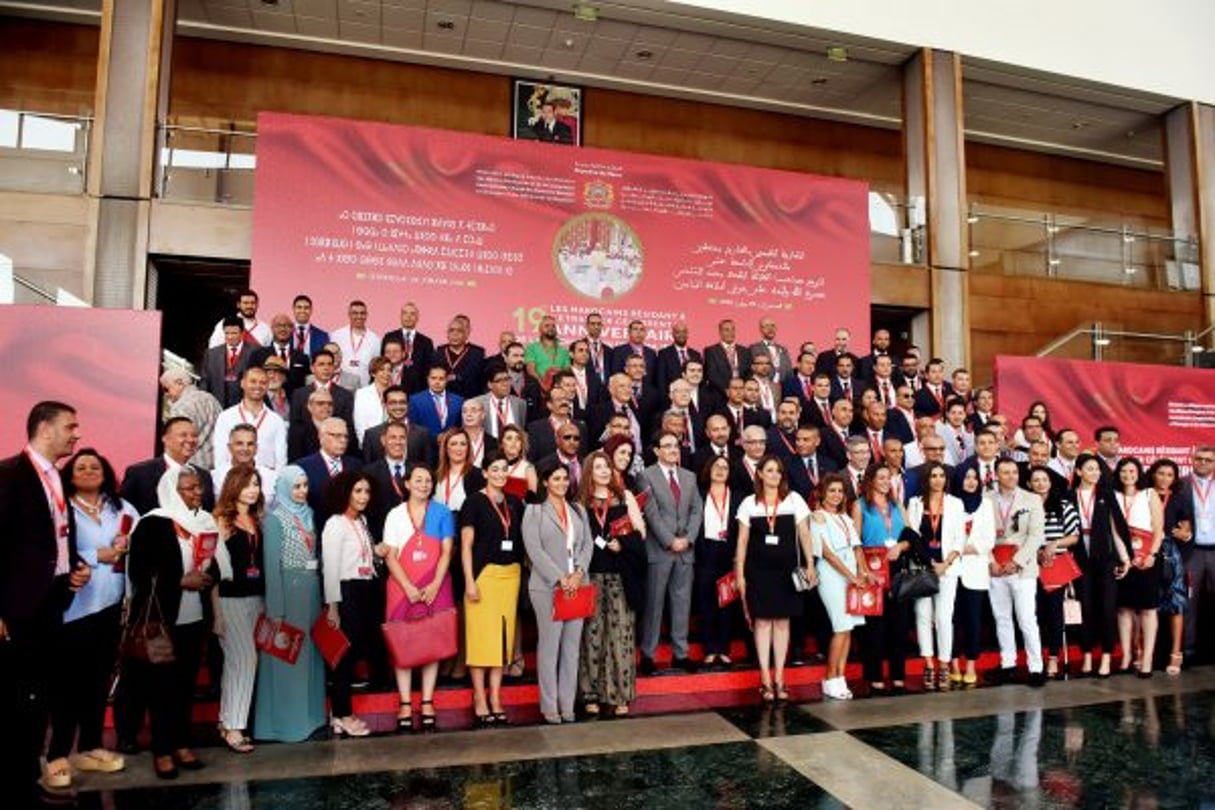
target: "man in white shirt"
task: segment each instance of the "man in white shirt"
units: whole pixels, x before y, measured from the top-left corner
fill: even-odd
[[[244,340],[255,347],[269,345],[273,334],[268,324],[257,319],[258,301],[258,294],[249,288],[239,294],[237,301],[237,314],[241,319],[244,325]],[[221,318],[213,330],[208,343],[209,349],[224,344],[223,322]]]
[[[226,472],[232,461],[227,440],[232,428],[239,424],[250,424],[257,430],[257,464],[271,470],[278,470],[287,464],[287,426],[283,419],[266,406],[264,401],[268,390],[268,376],[262,368],[253,367],[247,369],[241,379],[242,401],[236,405],[223,411],[216,420],[213,437],[213,452],[216,470]]]
[[[944,421],[936,423],[936,432],[946,443],[946,463],[955,467],[961,464],[975,452],[974,439],[966,425],[966,405],[961,399],[953,398],[947,403]]]
[[[1057,455],[1049,462],[1048,467],[1058,473],[1070,482],[1073,478],[1076,459],[1080,451],[1080,436],[1074,429],[1064,428],[1059,431],[1056,438],[1057,448]]]
[[[369,365],[372,358],[378,355],[380,344],[380,337],[366,327],[368,312],[367,306],[363,301],[355,300],[348,305],[348,325],[335,330],[331,335],[331,342],[337,344],[342,354],[342,370],[358,376],[360,388],[369,384]]]
[[[231,468],[238,465],[254,465],[258,472],[267,508],[271,506],[274,498],[276,471],[257,462],[259,444],[257,431],[251,424],[241,423],[234,426],[228,433],[229,438],[226,447],[227,459],[222,465],[218,464],[212,472],[213,487],[217,496],[221,493],[224,481]]]

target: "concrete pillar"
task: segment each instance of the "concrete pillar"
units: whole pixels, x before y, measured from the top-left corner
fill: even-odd
[[[1200,288],[1203,296],[1204,326],[1208,328],[1215,324],[1215,106],[1191,102],[1178,106],[1165,115],[1165,156],[1172,225],[1175,241],[1174,257],[1180,262],[1197,261],[1200,271]],[[1190,238],[1198,241],[1197,256],[1189,245]],[[1209,338],[1202,343],[1212,345]]]
[[[92,291],[92,304],[104,307],[142,307],[145,299],[148,227],[155,172],[159,121],[163,120],[168,101],[169,67],[176,14],[175,0],[103,0],[94,126],[86,186],[93,203],[85,289]]]
[[[925,48],[904,65],[903,84],[904,138],[907,197],[924,199],[927,231],[927,258],[931,282],[931,341],[929,354],[945,358],[948,367],[970,365],[970,339],[968,285],[969,256],[964,149],[961,62],[959,54]]]

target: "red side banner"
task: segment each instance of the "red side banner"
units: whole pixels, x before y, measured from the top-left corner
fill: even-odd
[[[31,407],[40,400],[59,400],[77,408],[82,437],[76,449],[92,446],[110,461],[119,477],[130,463],[151,457],[154,450],[158,420],[157,406],[161,312],[155,311],[12,305],[0,307],[0,369],[0,414],[0,456],[15,454],[26,442],[25,419]]]
[[[1071,427],[1079,432],[1083,448],[1093,447],[1093,430],[1106,424],[1119,428],[1123,455],[1135,455],[1146,464],[1165,456],[1188,468],[1190,450],[1197,443],[1215,443],[1215,373],[1207,370],[1154,365],[1032,357],[998,356],[994,362],[999,410],[1015,424],[1027,413],[1032,403],[1040,400],[1047,404],[1053,428]]]
[[[398,325],[399,304],[413,299],[423,311],[423,329],[443,343],[446,320],[460,311],[472,317],[478,342],[495,347],[499,329],[530,336],[544,311],[556,316],[563,340],[580,335],[587,312],[603,312],[609,339],[622,340],[629,320],[639,318],[651,325],[651,342],[666,342],[668,322],[680,316],[690,320],[693,346],[716,341],[715,322],[728,315],[739,319],[739,340],[756,341],[758,318],[770,314],[782,329],[779,339],[791,345],[813,338],[822,347],[839,325],[863,335],[868,333],[869,263],[867,188],[863,183],[794,173],[358,121],[264,113],[259,116],[254,219],[252,283],[269,309],[285,310],[295,294],[308,293],[315,302],[315,320],[327,329],[346,324],[346,302],[358,298],[370,305],[369,327],[381,333]]]

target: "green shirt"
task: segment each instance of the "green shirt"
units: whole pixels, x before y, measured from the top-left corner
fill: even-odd
[[[534,365],[535,375],[542,380],[551,368],[568,369],[572,363],[568,350],[558,343],[553,351],[546,348],[538,339],[525,348],[525,363]]]

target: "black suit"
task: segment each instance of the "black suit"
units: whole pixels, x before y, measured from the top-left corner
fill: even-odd
[[[528,457],[533,463],[556,452],[557,440],[549,417],[530,421],[526,428],[528,439]],[[580,440],[578,454],[580,458],[586,455],[590,446],[589,431],[586,424],[574,421],[580,432]]]
[[[160,506],[157,489],[161,479],[168,468],[163,455],[131,465],[123,474],[120,492],[122,498],[128,502],[142,515]],[[202,509],[210,511],[214,508],[215,498],[212,477],[208,471],[200,470],[200,482],[202,486]]]
[[[523,384],[517,391],[512,378],[511,393],[524,401],[526,408],[526,421],[540,418],[546,413],[545,400],[542,388],[538,379],[524,371],[522,376]]]
[[[941,398],[939,402],[927,385],[916,392],[914,403],[914,412],[917,417],[929,416],[936,417],[943,417],[943,405],[948,402],[952,395],[952,389],[948,383],[941,383]]]
[[[292,348],[288,345],[287,376],[284,388],[288,395],[304,385],[310,372],[310,360],[307,354]],[[250,356],[249,367],[262,367],[265,361],[271,357],[282,357],[273,342],[271,345],[254,349]]]
[[[888,436],[900,439],[906,445],[915,441],[913,425],[909,423],[905,414],[898,409],[887,409],[886,431]]]
[[[482,370],[485,358],[484,348],[468,342],[463,353],[458,356],[448,355],[448,345],[438,347],[431,365],[446,368],[450,375],[446,390],[459,395],[465,399],[477,396],[484,392],[484,384]]]
[[[787,434],[778,425],[771,425],[767,433],[767,449],[768,453],[775,455],[788,465],[796,453],[796,431]]]
[[[531,127],[538,141],[549,142],[571,145],[575,143],[572,129],[569,125],[559,119],[554,119],[551,126],[547,124],[541,119]]]
[[[328,509],[327,496],[328,486],[332,478],[322,457],[319,452],[294,461],[304,471],[308,480],[309,488],[307,497],[309,505],[313,510],[318,539],[323,531],[325,523],[331,515]],[[342,472],[361,470],[362,462],[359,458],[349,454],[341,456]]]
[[[901,375],[899,368],[900,364],[899,359],[893,356],[887,351],[880,354],[873,352],[860,358],[856,367],[858,376],[867,383],[874,381],[874,367],[876,356],[891,356],[893,371],[892,377],[897,381]]]
[[[829,398],[832,404],[841,399],[845,398],[844,385],[842,380],[836,375],[832,375],[831,382],[831,390]],[[849,378],[848,382],[849,390],[849,394],[848,398],[855,403],[859,401],[862,390],[862,386],[860,380],[853,378]]]
[[[851,358],[853,362],[854,374],[858,364],[858,360],[856,356],[850,352],[845,352],[838,355],[833,348],[816,356],[815,373],[825,373],[834,377],[836,374],[838,361],[840,357],[846,356]]]
[[[395,481],[388,460],[382,457],[361,469],[373,482],[372,497],[366,511],[369,529],[374,538],[383,538],[383,529],[387,515],[391,510],[409,497],[403,481],[399,482]],[[404,464],[405,469],[403,477],[408,476],[409,463],[407,458]]]
[[[680,361],[678,350],[675,345],[671,344],[660,349],[657,354],[654,384],[663,402],[669,402],[669,386],[671,382],[682,377],[684,361]],[[700,352],[690,347],[684,347],[684,352],[687,359],[703,362]]]
[[[576,420],[586,422],[596,403],[606,401],[609,397],[606,386],[592,368],[588,366],[585,376],[586,384],[586,398],[587,404],[585,408],[580,405],[576,398],[571,404],[573,408],[573,415]]]
[[[404,372],[400,383],[411,395],[420,391],[426,387],[426,377],[433,360],[435,351],[433,341],[426,335],[415,330],[412,343],[408,351]],[[396,338],[404,342],[403,329],[394,329],[385,334],[381,344],[382,355],[384,343],[390,338]]]
[[[738,343],[734,344],[737,366],[737,374],[735,374],[725,349],[720,342],[706,347],[703,352],[705,377],[717,392],[724,397],[731,379],[736,376],[742,378],[749,376],[751,363],[751,355],[748,348]]]
[[[318,452],[320,448],[318,431],[314,422],[310,418],[303,422],[291,421],[288,430],[288,461],[292,462],[305,456]]]
[[[834,424],[820,430],[821,441],[820,446],[820,451],[825,453],[837,467],[837,469],[842,469],[848,464],[846,444]],[[848,430],[849,436],[853,434]]]
[[[420,463],[433,470],[435,465],[435,446],[427,428],[410,423],[408,427],[407,435],[406,458],[409,463]],[[383,458],[385,454],[381,440],[381,436],[388,422],[368,429],[362,443],[362,454],[364,462],[370,464]]]
[[[977,411],[975,411],[967,415],[966,420],[966,426],[973,434],[985,428],[990,420],[990,415],[984,415]]]
[[[627,359],[636,353],[631,343],[627,342],[613,348],[609,369],[609,374],[623,373]],[[651,347],[642,345],[642,355],[645,361],[646,373],[645,381],[653,385],[655,379],[657,360],[657,353]]]
[[[810,399],[803,411],[801,420],[802,424],[810,424],[819,428],[821,432],[827,430],[831,424],[831,420],[829,417],[831,410],[832,400],[828,400],[827,404],[828,418],[824,418],[820,405],[816,399]]]
[[[692,456],[689,468],[698,478],[707,463],[718,454],[711,444],[707,443],[697,449]],[[736,444],[727,444],[727,456],[733,469],[734,465],[742,456],[742,451]]]
[[[796,492],[813,505],[813,492],[822,476],[828,473],[837,471],[838,467],[820,446],[814,457],[817,468],[817,477],[812,480],[810,471],[807,467],[805,459],[801,456],[796,456],[786,461],[788,473],[790,489]]]
[[[73,598],[66,575],[55,575],[58,553],[55,522],[39,474],[29,456],[23,453],[0,462],[0,618],[6,623],[9,640],[0,642],[0,717],[4,717],[5,737],[9,742],[5,755],[0,758],[0,776],[7,791],[17,790],[14,806],[22,806],[32,794],[40,771],[39,761],[45,737],[47,714],[46,694],[50,683],[49,661],[63,613]],[[68,507],[68,565],[71,570],[81,561],[76,551],[73,511]]]
[[[333,400],[333,416],[341,419],[346,423],[349,440],[348,452],[356,453],[359,447],[358,436],[353,423],[354,394],[332,380],[328,390]],[[298,430],[303,430],[306,434],[305,426],[311,424],[312,418],[307,409],[307,399],[316,388],[314,384],[305,385],[295,391],[291,397],[289,433],[289,443],[291,427],[299,425]],[[299,458],[289,453],[289,458]]]
[[[733,409],[727,405],[721,405],[714,413],[725,418],[730,428],[730,441],[736,443],[741,442],[743,429],[750,426],[757,426],[762,428],[766,431],[771,424],[770,416],[764,411],[758,408],[752,409],[743,406],[741,423],[735,418]]]
[[[639,442],[644,440],[647,434],[645,424],[631,402],[619,406],[611,397],[607,398],[591,407],[589,424],[591,445],[597,447],[602,446],[601,438],[611,418],[622,408],[633,415],[638,423],[639,434],[635,437]]]
[[[249,367],[254,349],[243,340],[239,347],[238,358],[230,379],[227,366],[229,348],[225,345],[209,348],[204,355],[199,385],[200,389],[209,392],[218,399],[225,409],[239,403],[243,395],[240,388],[239,380],[245,369]]]

